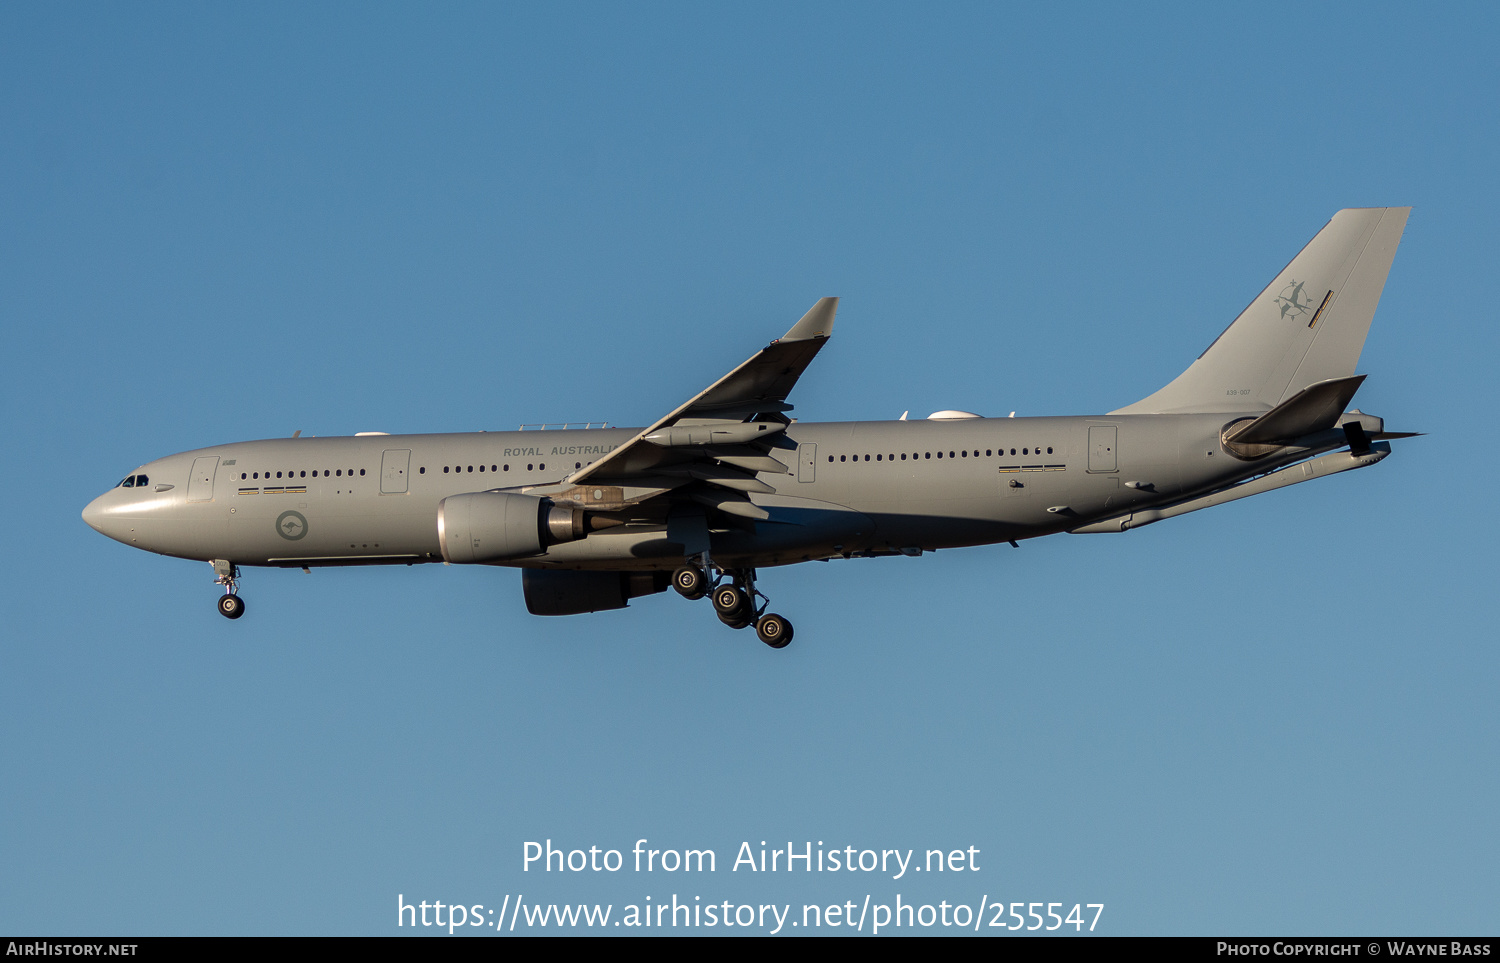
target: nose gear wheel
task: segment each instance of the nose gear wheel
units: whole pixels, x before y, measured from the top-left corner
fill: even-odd
[[[218,612],[225,617],[234,620],[241,617],[245,610],[245,603],[237,594],[238,567],[226,560],[216,559],[211,562],[216,576],[215,584],[224,586],[225,593],[217,604]]]

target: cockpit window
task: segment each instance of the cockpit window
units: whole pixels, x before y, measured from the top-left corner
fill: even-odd
[[[149,482],[148,476],[143,474],[135,476],[136,487],[146,487]]]
[[[135,476],[127,476],[120,482],[118,487],[123,487],[127,488],[134,487],[135,481]]]
[[[116,486],[125,488],[140,487],[148,486],[149,480],[148,476],[142,474],[138,475],[127,476]]]

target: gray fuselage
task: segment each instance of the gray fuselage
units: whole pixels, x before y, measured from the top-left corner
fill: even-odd
[[[1222,428],[1242,414],[1133,415],[792,424],[771,454],[787,472],[759,472],[756,478],[774,491],[748,496],[769,517],[756,520],[717,516],[710,535],[715,561],[752,567],[837,556],[909,553],[1038,537],[1212,490],[1310,454],[1302,448],[1249,463],[1233,458],[1219,442]],[[144,484],[112,488],[83,511],[87,523],[119,542],[166,555],[247,565],[296,566],[431,562],[442,560],[436,517],[442,498],[485,490],[554,493],[564,477],[634,437],[632,428],[278,439],[220,445],[158,459],[131,473]],[[626,523],[503,565],[576,569],[669,570],[683,562],[683,547],[669,538],[667,520],[626,506],[611,513]],[[671,476],[671,452],[660,457],[662,475]]]

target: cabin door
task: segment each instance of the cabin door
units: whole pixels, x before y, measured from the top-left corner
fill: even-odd
[[[219,460],[217,455],[194,458],[188,485],[187,500],[191,502],[209,501],[213,499],[214,480]]]
[[[1088,472],[1113,472],[1118,470],[1117,457],[1117,426],[1089,426]]]
[[[817,453],[817,445],[813,443],[807,443],[798,446],[798,481],[804,483],[810,483],[815,481],[815,477]]]
[[[411,450],[407,449],[387,450],[383,452],[380,490],[382,494],[407,493],[409,484],[408,477]]]

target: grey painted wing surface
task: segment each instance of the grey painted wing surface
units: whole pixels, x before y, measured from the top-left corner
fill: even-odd
[[[614,476],[621,472],[631,451],[646,443],[646,436],[675,425],[728,424],[742,422],[759,413],[789,410],[785,400],[802,373],[830,337],[839,298],[822,298],[781,338],[774,341],[690,400],[643,430],[627,442],[604,457],[569,476],[567,484],[576,484],[592,476]]]
[[[1313,383],[1352,376],[1411,208],[1343,209],[1320,231],[1186,371],[1157,392],[1112,414],[1269,410]]]

